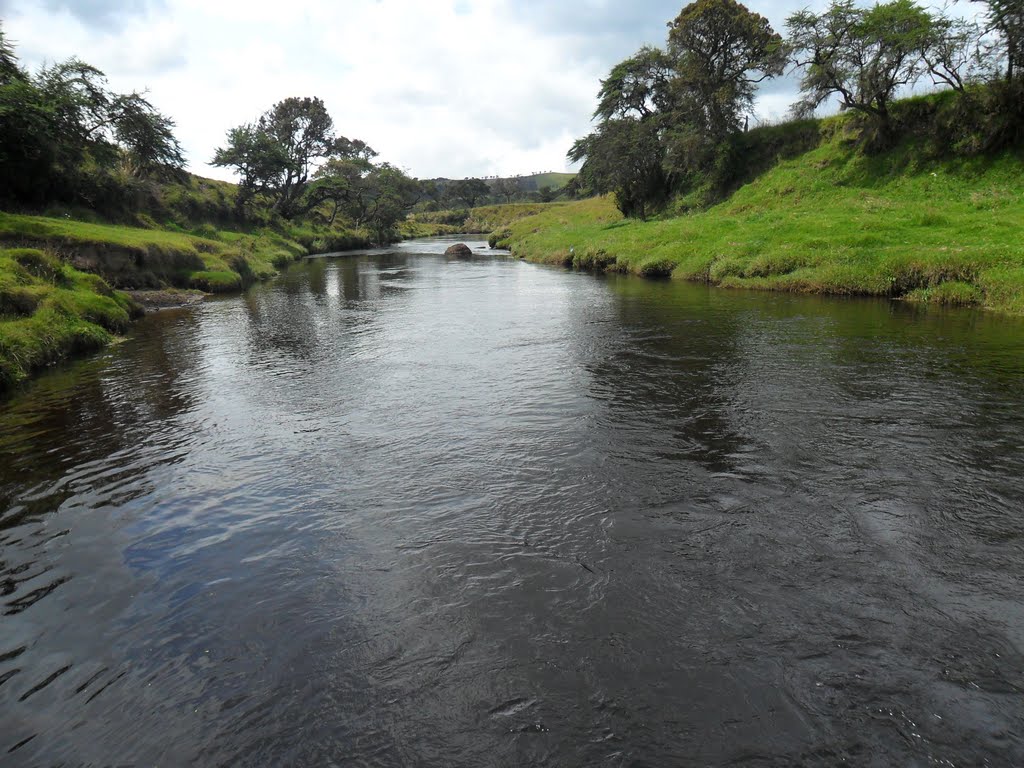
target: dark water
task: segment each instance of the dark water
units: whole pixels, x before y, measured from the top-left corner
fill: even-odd
[[[998,766],[1024,762],[1024,322],[982,313],[922,311],[906,305],[706,290],[702,287],[578,275],[494,257],[449,263],[435,245],[309,263],[246,295],[149,317],[123,345],[40,380],[0,408],[0,765],[424,765]]]

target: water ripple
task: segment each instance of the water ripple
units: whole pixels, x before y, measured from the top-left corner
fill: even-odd
[[[83,764],[632,765],[1014,764],[1024,762],[1024,515],[1024,324],[971,313],[924,312],[903,305],[710,291],[704,287],[580,275],[494,258],[447,262],[444,240],[359,256],[311,261],[246,294],[148,318],[130,340],[101,355],[44,377],[0,408],[0,750],[13,765]]]

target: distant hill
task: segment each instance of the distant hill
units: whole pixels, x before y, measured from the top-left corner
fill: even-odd
[[[510,177],[478,177],[492,186],[503,181],[517,181],[521,190],[528,192],[536,191],[545,186],[549,186],[554,190],[558,190],[566,186],[578,174],[563,172],[545,172],[527,175]],[[428,180],[442,185],[455,180],[443,177]]]
[[[433,211],[457,208],[471,208],[479,205],[536,202],[549,202],[559,198],[568,199],[569,184],[576,177],[576,173],[556,172],[545,172],[527,175],[508,177],[479,177],[463,179],[435,178],[422,182],[434,190],[430,195],[432,202],[423,210]],[[487,192],[481,187],[470,193],[473,184],[486,186]]]
[[[520,177],[518,179],[522,188],[526,191],[535,191],[540,189],[545,186],[551,187],[554,190],[558,190],[564,187],[575,178],[576,173],[567,173],[549,172]]]

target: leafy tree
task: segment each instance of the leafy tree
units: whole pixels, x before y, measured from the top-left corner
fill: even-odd
[[[338,215],[345,217],[355,226],[368,228],[379,243],[391,241],[395,225],[406,216],[424,196],[424,186],[398,168],[387,163],[374,164],[375,151],[361,142],[349,142],[345,155],[333,157],[317,170],[307,196],[306,208],[327,204],[332,205],[327,224],[332,225]]]
[[[734,0],[697,0],[684,8],[670,24],[667,49],[644,47],[633,56],[615,66],[601,84],[595,117],[599,122],[593,133],[575,143],[568,156],[573,162],[582,162],[579,185],[601,192],[613,192],[624,215],[645,217],[666,199],[671,188],[689,185],[715,171],[717,148],[742,127],[752,109],[756,84],[782,73],[787,57],[786,46],[767,20]]]
[[[271,194],[276,190],[279,180],[284,175],[288,161],[286,150],[257,124],[244,124],[228,130],[226,146],[216,149],[212,164],[217,166],[233,168],[239,177],[239,204],[242,205],[257,194]]]
[[[260,193],[269,195],[273,199],[272,208],[289,219],[303,210],[302,202],[313,173],[322,161],[334,156],[346,157],[359,154],[367,146],[363,142],[335,136],[333,121],[321,99],[291,97],[276,104],[254,123],[242,125],[228,130],[226,144],[215,151],[213,162],[216,166],[233,168],[240,176],[241,200],[247,200]]]
[[[435,180],[420,181],[421,195],[427,202],[427,208],[435,210],[443,210],[448,199],[448,193],[445,185]]]
[[[519,184],[518,180],[514,178],[505,178],[496,180],[493,186],[493,192],[507,203],[511,203],[520,193]]]
[[[153,175],[172,169],[179,169],[185,164],[182,149],[173,132],[174,121],[155,110],[150,102],[138,94],[132,94],[116,100],[117,116],[113,125],[115,140],[122,149],[122,167],[131,175],[138,177]]]
[[[14,81],[27,79],[26,73],[21,69],[13,47],[7,40],[2,27],[2,20],[0,20],[0,86],[7,85]]]
[[[180,169],[184,163],[181,148],[173,132],[173,122],[156,110],[148,100],[138,93],[119,94],[109,90],[104,73],[76,58],[41,68],[34,76],[20,69],[13,50],[0,31],[0,196],[22,202],[40,203],[55,199],[101,205],[110,201],[110,193],[125,189],[123,182],[111,179],[118,166],[135,176],[145,176]],[[106,200],[97,198],[94,193],[101,191]]]
[[[392,239],[395,225],[406,217],[421,198],[422,190],[418,182],[407,175],[400,169],[387,163],[375,167],[365,179],[367,208],[362,221],[373,233],[378,243],[385,243]]]
[[[476,206],[480,200],[484,199],[490,195],[490,188],[484,180],[473,178],[471,179],[457,180],[452,182],[448,185],[450,195],[460,201],[468,208],[472,208]]]
[[[791,42],[797,54],[796,64],[804,70],[800,87],[804,96],[795,109],[799,113],[808,114],[832,95],[839,95],[841,108],[857,110],[876,118],[884,129],[889,124],[889,107],[899,88],[915,83],[924,71],[924,56],[934,38],[935,28],[933,17],[911,0],[894,0],[868,8],[856,7],[851,0],[838,0],[820,15],[807,10],[791,15],[787,21]]]
[[[581,183],[598,193],[614,192],[617,205],[625,216],[646,219],[650,211],[664,200],[667,194],[667,184],[663,166],[664,148],[654,121],[628,118],[603,121],[599,130],[575,142],[567,157],[573,162],[583,162],[579,175]]]
[[[312,171],[312,162],[326,158],[333,154],[337,146],[337,140],[333,132],[333,121],[320,98],[302,98],[290,97],[276,104],[260,118],[260,130],[274,140],[286,161],[276,189],[275,206],[286,218],[293,214],[294,203],[303,192]]]
[[[756,84],[782,73],[788,56],[781,37],[771,27],[767,19],[753,12],[734,0],[698,0],[686,7],[670,25],[668,55],[672,69],[670,85],[674,98],[673,107],[683,119],[719,139],[742,128],[743,117],[752,110]]]
[[[978,78],[985,65],[981,42],[984,31],[977,24],[963,19],[940,16],[933,19],[931,38],[922,50],[922,60],[934,84],[947,86],[962,93],[968,84]]]
[[[971,0],[986,6],[986,14],[990,29],[998,33],[1003,41],[1005,49],[1006,81],[1013,81],[1024,66],[1024,2],[1020,0]]]
[[[672,63],[662,50],[646,45],[638,53],[613,67],[608,77],[602,81],[598,95],[599,103],[594,116],[602,120],[622,118],[646,119],[670,108],[668,83],[673,76]]]
[[[333,224],[339,212],[344,213],[356,223],[360,223],[366,218],[369,202],[366,198],[367,188],[363,181],[374,169],[372,158],[377,154],[367,146],[364,151],[353,155],[331,158],[316,172],[314,181],[310,187],[307,202],[307,209],[328,202],[333,206],[328,221],[328,226]]]

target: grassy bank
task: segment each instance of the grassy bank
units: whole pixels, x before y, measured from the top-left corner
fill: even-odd
[[[114,335],[124,332],[141,308],[123,290],[159,291],[161,303],[174,296],[173,289],[195,289],[211,293],[237,291],[254,282],[275,275],[279,269],[314,249],[333,250],[364,245],[368,241],[357,234],[333,233],[331,242],[323,242],[323,233],[296,229],[290,237],[268,228],[247,232],[220,230],[206,223],[189,232],[83,221],[62,217],[20,215],[0,212],[0,393],[35,371],[68,357],[103,347]]]
[[[216,292],[236,290],[251,282],[275,274],[278,268],[308,253],[305,246],[270,230],[248,233],[221,231],[205,224],[194,234],[157,229],[85,222],[70,219],[0,213],[0,244],[44,249],[81,270],[96,273],[118,288],[160,288],[170,286]]]
[[[5,391],[37,370],[73,355],[98,349],[109,343],[113,334],[123,333],[141,310],[127,295],[114,290],[99,276],[76,270],[53,255],[37,249],[0,249],[0,392]]]
[[[1019,151],[984,157],[940,158],[911,138],[886,153],[864,154],[848,117],[819,121],[817,146],[792,158],[779,160],[719,204],[702,211],[647,222],[623,219],[609,197],[560,206],[511,224],[497,241],[528,260],[708,282],[725,287],[895,297],[949,304],[972,304],[1024,314],[1024,155]]]

